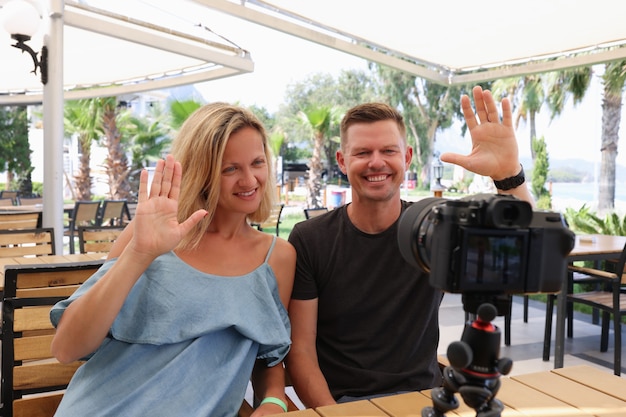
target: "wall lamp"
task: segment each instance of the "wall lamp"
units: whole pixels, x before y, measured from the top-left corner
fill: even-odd
[[[43,45],[39,59],[37,54],[26,42],[30,40],[33,34],[37,32],[41,19],[39,13],[33,5],[23,0],[14,0],[7,3],[2,7],[1,12],[4,28],[16,42],[12,46],[19,49],[23,52],[27,52],[32,58],[34,65],[32,73],[36,74],[39,67],[41,82],[45,85],[48,79],[48,49]]]

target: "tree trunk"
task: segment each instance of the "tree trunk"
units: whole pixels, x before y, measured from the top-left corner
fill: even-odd
[[[309,177],[307,182],[308,208],[321,208],[321,176],[323,167],[321,158],[324,140],[323,134],[319,132],[315,134],[314,141],[314,145],[311,160],[309,164]]]
[[[621,115],[622,99],[621,94],[617,95],[611,94],[605,86],[602,107],[602,126],[601,149],[601,161],[599,183],[598,210],[600,213],[613,210],[614,206],[615,192],[616,168],[616,158],[618,149],[619,133],[619,127],[621,119]]]
[[[116,116],[116,112],[114,107],[107,106],[103,115],[103,126],[108,154],[105,163],[105,167],[108,178],[110,199],[128,199],[130,196],[130,184],[128,178],[130,170],[127,158],[122,146],[121,139],[121,134],[117,127]]]
[[[533,162],[535,161],[536,157],[536,153],[534,148],[532,144],[533,144],[534,140],[536,140],[536,112],[534,111],[529,111],[529,124],[530,128],[531,158]]]
[[[90,172],[90,165],[91,141],[79,136],[78,141],[80,154],[79,161],[79,171],[75,178],[76,200],[88,201],[91,200],[91,194],[92,178]]]

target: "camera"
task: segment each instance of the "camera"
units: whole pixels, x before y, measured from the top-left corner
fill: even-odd
[[[529,203],[510,195],[490,194],[478,194],[455,200],[428,198],[413,203],[400,217],[398,231],[398,242],[403,258],[409,263],[430,273],[430,284],[446,292],[481,295],[504,295],[559,291],[566,272],[566,257],[574,246],[575,236],[559,212],[534,211]]]

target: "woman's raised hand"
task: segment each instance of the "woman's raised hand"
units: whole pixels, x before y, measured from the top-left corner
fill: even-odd
[[[135,250],[145,255],[156,257],[175,248],[185,235],[207,214],[206,210],[198,210],[182,223],[178,222],[177,214],[182,174],[182,168],[179,162],[175,161],[172,155],[168,155],[165,159],[157,162],[153,179],[148,195],[148,172],[144,170],[141,173],[137,208],[135,213],[133,238],[130,244],[134,246]]]

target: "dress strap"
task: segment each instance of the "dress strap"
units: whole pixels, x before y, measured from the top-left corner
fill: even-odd
[[[264,263],[267,263],[270,257],[272,252],[275,245],[276,240],[276,236],[273,236],[273,239],[271,245],[264,261]]]

